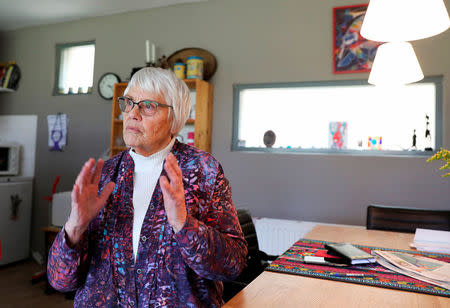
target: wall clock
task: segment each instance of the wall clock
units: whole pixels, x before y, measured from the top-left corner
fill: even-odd
[[[116,74],[109,72],[104,74],[100,77],[98,84],[98,91],[101,97],[106,100],[110,100],[113,98],[113,94],[114,84],[121,82],[120,77]]]

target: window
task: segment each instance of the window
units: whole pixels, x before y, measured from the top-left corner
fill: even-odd
[[[78,94],[86,94],[92,92],[94,68],[95,45],[95,41],[91,41],[87,42],[83,42],[66,44],[56,44],[56,73],[54,95]]]
[[[234,86],[234,117],[232,150],[250,151],[328,153],[383,155],[396,154],[404,155],[429,154],[424,149],[438,149],[442,144],[442,77],[429,77],[418,83],[396,88],[386,88],[369,85],[366,80],[267,84],[242,84]],[[264,137],[267,131],[272,131],[276,142],[271,146],[264,143]],[[271,140],[268,135],[266,142]]]

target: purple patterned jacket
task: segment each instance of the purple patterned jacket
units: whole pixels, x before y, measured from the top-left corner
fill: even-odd
[[[164,208],[162,193],[158,181],[142,227],[136,263],[134,263],[132,241],[133,213],[132,199],[134,163],[129,153],[125,151],[105,162],[99,185],[100,190],[110,181],[114,181],[116,185],[112,195],[98,215],[90,224],[87,232],[77,246],[72,249],[66,243],[65,233],[64,229],[59,233],[50,250],[48,264],[48,280],[54,288],[61,291],[76,290],[74,307],[220,307],[223,303],[221,298],[223,287],[220,281],[232,279],[238,275],[244,267],[247,248],[231,197],[231,189],[219,163],[209,154],[182,143],[175,142],[172,152],[176,157],[183,174],[186,204],[188,216],[184,228],[175,234],[167,220]]]

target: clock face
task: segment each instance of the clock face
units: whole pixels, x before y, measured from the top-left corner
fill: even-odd
[[[120,77],[113,73],[106,73],[100,77],[98,86],[98,90],[101,97],[107,100],[109,100],[113,98],[113,94],[114,84],[120,82]]]

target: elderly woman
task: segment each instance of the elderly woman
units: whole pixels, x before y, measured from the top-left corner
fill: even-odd
[[[175,137],[184,125],[190,111],[190,99],[188,87],[170,71],[156,68],[144,68],[134,75],[124,93],[118,100],[124,118],[123,133],[125,143],[131,148],[106,161],[90,159],[86,162],[76,180],[73,188],[71,213],[64,227],[58,235],[49,253],[48,268],[48,278],[54,288],[61,291],[76,290],[74,307],[115,307],[119,306],[156,307],[218,307],[222,305],[222,280],[230,280],[237,276],[244,266],[247,248],[231,197],[231,189],[220,165],[210,154],[177,141]]]

